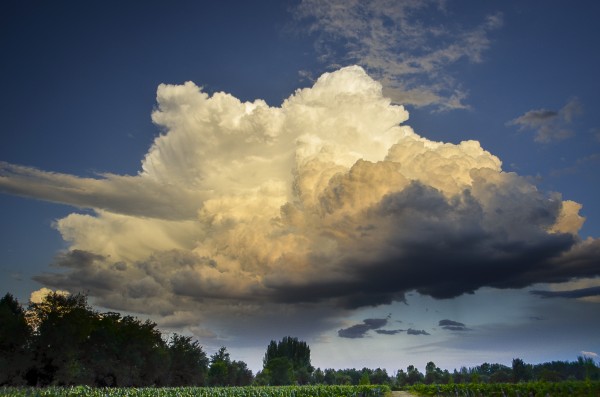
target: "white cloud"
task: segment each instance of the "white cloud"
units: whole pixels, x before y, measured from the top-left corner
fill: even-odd
[[[323,60],[335,66],[341,63],[355,63],[364,67],[384,84],[384,93],[398,103],[420,106],[434,105],[441,109],[454,109],[468,107],[464,102],[467,93],[449,72],[449,67],[462,60],[477,63],[483,61],[483,54],[490,46],[489,33],[502,26],[502,14],[488,15],[478,26],[467,28],[448,22],[449,11],[445,6],[445,2],[436,0],[412,1],[377,0],[371,1],[333,1],[303,0],[295,11],[296,19],[309,24],[311,32],[318,35],[316,47]]]
[[[222,336],[225,322],[244,321],[246,332],[265,322],[285,333],[292,326],[304,329],[340,329],[335,318],[353,308],[402,300],[409,289],[438,298],[453,297],[486,286],[513,288],[540,282],[555,282],[597,275],[599,240],[580,241],[577,233],[583,221],[579,204],[540,192],[526,178],[502,171],[500,160],[472,140],[455,144],[429,141],[404,124],[409,114],[382,94],[382,87],[359,67],[349,67],[321,76],[312,87],[297,91],[276,108],[260,100],[244,103],[225,92],[209,96],[193,83],[159,86],[153,121],[163,129],[143,160],[141,172],[135,176],[105,176],[98,180],[57,174],[5,164],[0,179],[0,190],[94,209],[92,214],[72,214],[56,222],[56,227],[69,244],[69,251],[60,254],[53,264],[62,270],[35,276],[42,284],[71,291],[88,291],[96,304],[113,309],[161,316],[167,326],[185,326],[197,334]]]
[[[30,302],[33,303],[40,303],[44,300],[47,295],[54,293],[61,295],[69,295],[69,292],[62,290],[58,290],[54,291],[48,288],[44,287],[41,288],[41,289],[34,291],[30,294]]]

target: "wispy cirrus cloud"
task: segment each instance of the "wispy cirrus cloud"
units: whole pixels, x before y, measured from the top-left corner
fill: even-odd
[[[309,30],[318,37],[315,46],[323,61],[335,66],[340,64],[355,63],[360,65],[384,84],[384,92],[399,103],[418,106],[433,105],[440,109],[455,109],[469,107],[464,101],[468,93],[448,69],[462,60],[475,63],[482,62],[484,53],[491,45],[490,33],[502,26],[502,14],[498,13],[484,16],[477,26],[466,27],[448,23],[447,17],[452,13],[441,0],[414,1],[372,0],[333,1],[303,0],[295,10],[295,15],[298,20],[309,24]]]

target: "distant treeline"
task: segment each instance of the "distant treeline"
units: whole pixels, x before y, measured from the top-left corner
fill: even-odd
[[[100,313],[88,306],[86,295],[68,295],[49,293],[41,303],[30,303],[26,311],[10,293],[0,299],[0,386],[92,385],[98,386],[224,386],[310,384],[338,385],[383,384],[396,388],[419,384],[527,382],[531,381],[600,380],[600,369],[590,357],[580,357],[574,362],[557,361],[533,365],[515,358],[510,366],[485,363],[476,367],[451,371],[439,369],[432,361],[428,363],[423,374],[412,365],[390,376],[385,369],[315,369],[311,366],[309,346],[296,338],[286,337],[278,342],[273,341],[268,345],[263,361],[263,369],[254,376],[243,361],[231,360],[225,346],[209,358],[199,344],[190,337],[174,334],[169,339],[160,333],[155,323],[112,312]]]

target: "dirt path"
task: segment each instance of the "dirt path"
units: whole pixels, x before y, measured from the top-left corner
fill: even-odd
[[[392,391],[391,397],[415,397],[415,395],[404,391]]]

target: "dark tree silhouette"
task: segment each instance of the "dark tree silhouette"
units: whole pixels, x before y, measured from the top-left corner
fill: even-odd
[[[0,385],[16,385],[24,383],[26,371],[30,365],[30,353],[27,347],[30,336],[30,330],[26,320],[24,311],[18,302],[12,295],[7,293],[0,301]]]
[[[198,386],[203,385],[207,382],[208,364],[208,358],[197,341],[192,341],[192,337],[175,334],[171,337],[168,349],[170,354],[170,376],[169,383],[173,386],[180,386],[191,385]]]

